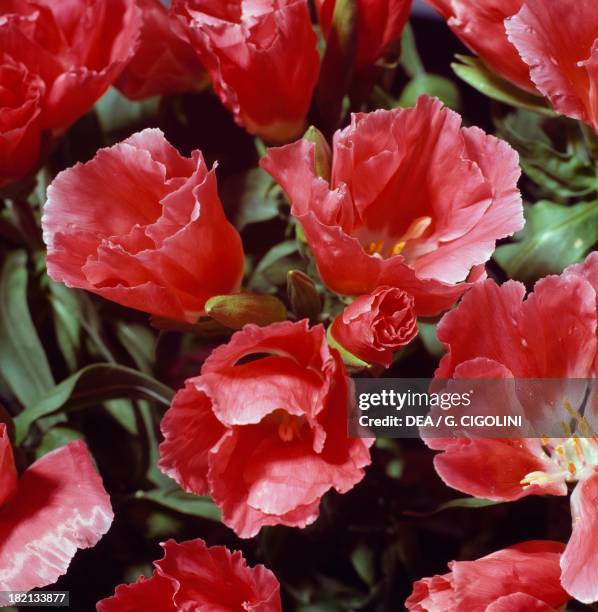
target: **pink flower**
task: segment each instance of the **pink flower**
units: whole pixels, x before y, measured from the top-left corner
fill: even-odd
[[[311,24],[307,0],[262,0],[250,3],[240,0],[175,0],[174,8],[187,25],[191,42],[209,74],[215,90],[222,102],[233,114],[237,123],[252,133],[274,142],[286,142],[302,133],[305,126],[305,119],[318,76],[320,63],[316,45],[317,39]]]
[[[116,87],[129,99],[136,100],[159,95],[197,90],[205,83],[206,75],[190,43],[184,26],[174,15],[170,14],[164,4],[159,0],[137,0],[143,16],[139,47],[116,83]]]
[[[520,174],[517,155],[509,145],[475,128],[462,128],[460,116],[443,106],[439,100],[422,95],[415,107],[353,115],[351,125],[334,135],[330,181],[315,174],[314,143],[302,140],[280,148],[270,149],[260,163],[282,186],[292,202],[292,213],[300,222],[324,283],[332,290],[349,296],[368,293],[381,286],[396,286],[414,296],[417,314],[433,315],[452,305],[473,283],[484,276],[484,265],[494,250],[496,240],[516,232],[524,224],[521,197],[516,185]]]
[[[568,267],[561,276],[550,276],[539,281],[530,295],[525,299],[525,286],[512,280],[499,287],[492,281],[480,283],[467,294],[457,308],[444,316],[438,327],[438,336],[447,349],[436,373],[437,378],[515,377],[522,378],[589,378],[595,376],[598,351],[597,329],[598,271],[598,253],[594,252],[581,264]],[[593,543],[598,536],[598,442],[595,437],[573,437],[557,439],[426,439],[428,446],[442,452],[435,457],[435,469],[447,485],[472,495],[497,500],[514,500],[532,494],[567,495],[568,483],[577,483],[571,497],[573,533],[561,560],[562,573],[561,580],[565,589],[580,601],[588,603],[598,599],[598,558]],[[595,409],[595,395],[588,409]]]
[[[274,575],[262,565],[249,568],[240,552],[231,552],[223,546],[208,547],[202,539],[196,539],[179,543],[170,540],[163,544],[164,556],[161,560],[154,562],[155,570],[149,579],[142,576],[132,585],[118,585],[114,595],[97,603],[97,612],[136,612],[141,611],[172,612],[197,610],[219,612],[242,610],[249,612],[281,612],[279,584]]]
[[[72,442],[44,456],[29,467],[19,479],[16,471],[6,425],[0,422],[0,591],[26,591],[54,583],[67,569],[77,550],[94,546],[108,530],[114,518],[109,497],[104,488],[85,444],[79,441]]]
[[[582,121],[598,132],[598,13],[594,0],[525,0],[519,12],[505,22],[509,39],[527,65],[533,82],[539,91],[547,97],[558,112]]]
[[[36,75],[32,73],[22,64],[17,62],[8,55],[2,54],[0,58],[0,187],[20,179],[28,174],[35,166],[39,157],[42,127],[41,118],[41,106],[46,84]]]
[[[504,21],[518,12],[525,0],[425,0],[440,12],[456,36],[498,74],[516,85],[533,93],[537,93],[530,78],[529,69],[507,37]]]
[[[414,584],[413,592],[405,604],[409,612],[460,612],[464,610],[479,612],[555,612],[566,604],[571,597],[559,585],[559,561],[564,545],[558,542],[548,541],[529,541],[497,551],[474,561],[454,561],[449,563],[450,573],[421,579]]]
[[[368,363],[381,365],[387,367],[391,366],[394,351],[409,343],[417,334],[417,323],[414,311],[414,301],[410,295],[396,288],[380,287],[370,294],[356,298],[333,322],[331,332],[333,338],[353,355]]]
[[[265,525],[283,525],[304,527],[317,519],[321,497],[332,488],[344,494],[363,478],[363,468],[370,463],[369,447],[373,441],[347,438],[347,403],[349,399],[349,382],[338,352],[328,349],[322,325],[310,329],[305,320],[297,323],[285,322],[262,328],[249,324],[233,335],[229,343],[218,347],[204,363],[200,376],[188,379],[184,388],[177,393],[161,424],[165,440],[160,446],[160,468],[188,491],[199,495],[210,494],[222,512],[222,520],[241,537],[252,537]]]
[[[58,175],[48,189],[48,200],[44,207],[42,223],[46,245],[48,273],[54,280],[93,292],[123,305],[168,318],[193,322],[202,314],[205,302],[212,296],[234,292],[239,288],[243,273],[243,250],[239,234],[226,219],[218,196],[215,171],[207,168],[201,152],[194,151],[191,158],[182,157],[166,140],[159,129],[147,129],[110,148],[99,150],[91,161],[69,168]]]

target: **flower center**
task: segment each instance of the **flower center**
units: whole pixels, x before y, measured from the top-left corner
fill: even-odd
[[[380,257],[390,257],[401,254],[409,241],[418,239],[423,235],[432,222],[432,218],[428,216],[423,216],[413,220],[405,232],[396,242],[390,243],[388,251],[386,246],[387,241],[383,240],[370,242],[366,250],[371,255],[376,255]]]
[[[584,471],[588,468],[598,465],[598,437],[584,438],[573,436],[565,439],[542,438],[542,448],[551,461],[557,468],[554,472],[535,471],[526,475],[520,482],[524,489],[534,485],[545,486],[551,483],[562,481],[569,482],[575,482],[581,479]]]
[[[269,417],[276,427],[278,435],[283,442],[290,442],[297,438],[301,438],[303,426],[305,425],[305,418],[302,416],[291,415],[285,409],[277,409]]]

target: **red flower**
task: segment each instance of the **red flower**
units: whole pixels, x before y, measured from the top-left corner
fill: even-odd
[[[525,0],[426,0],[441,13],[454,33],[496,73],[520,87],[537,94],[530,77],[529,68],[509,41],[505,27],[505,20],[518,12]]]
[[[319,57],[316,47],[316,36],[312,27],[306,0],[265,0],[256,4],[233,0],[224,3],[220,0],[175,0],[174,7],[188,25],[190,40],[211,77],[213,87],[223,103],[233,114],[238,124],[269,141],[285,142],[299,135],[304,130],[305,118],[319,73]]]
[[[546,541],[528,541],[493,553],[474,561],[454,561],[449,564],[450,572],[442,576],[438,575],[420,580],[414,584],[413,592],[405,604],[409,612],[458,612],[465,610],[480,612],[555,612],[565,606],[570,597],[559,585],[559,558],[564,546],[560,542]]]
[[[361,70],[373,64],[387,53],[392,44],[398,40],[409,17],[412,0],[358,0],[358,23],[356,69]],[[316,7],[320,24],[325,36],[328,36],[332,21],[336,0],[316,0]]]
[[[532,80],[540,92],[546,95],[556,111],[587,123],[598,132],[598,13],[594,0],[526,0],[518,13],[505,23],[509,39],[514,44],[523,60],[528,65]]]
[[[452,305],[461,294],[484,275],[483,265],[492,254],[497,239],[510,235],[524,225],[521,198],[516,184],[520,173],[517,154],[506,143],[486,134],[477,128],[461,128],[461,117],[431,97],[421,96],[415,108],[352,115],[351,125],[335,134],[330,182],[315,175],[314,166],[314,144],[304,140],[268,152],[260,163],[284,188],[292,202],[292,214],[300,221],[324,283],[338,293],[353,295],[367,293],[380,286],[398,287],[414,295],[417,314],[433,315]]]
[[[30,72],[40,77],[46,85],[42,116],[43,128],[64,129],[89,110],[115,80],[135,51],[140,24],[140,12],[133,0],[72,0],[68,2],[57,2],[53,0],[6,0],[0,25],[0,48],[16,62],[24,64]]]
[[[169,14],[168,10],[160,0],[138,0],[138,4],[143,12],[143,24],[141,29],[140,44],[135,54],[116,83],[119,90],[129,99],[136,100],[158,95],[197,90],[205,83],[206,75],[190,43],[184,25],[173,15]]]
[[[414,302],[411,296],[397,288],[381,287],[370,294],[358,297],[336,318],[332,325],[331,332],[332,336],[339,344],[361,360],[373,364],[378,364],[387,367],[391,366],[394,351],[407,344],[417,335],[417,323],[413,308]]]
[[[0,56],[0,187],[21,178],[31,171],[37,162],[39,155],[41,136],[41,102],[44,94],[45,86],[43,82],[38,76],[31,74],[23,64],[15,62],[9,55],[4,54]]]
[[[177,393],[161,424],[165,440],[160,447],[160,468],[188,491],[201,495],[209,493],[222,511],[222,520],[241,537],[253,537],[262,526],[280,524],[303,527],[316,520],[321,497],[332,487],[343,494],[363,478],[363,468],[370,463],[369,440],[346,438],[349,384],[340,356],[327,347],[323,326],[310,329],[306,320],[297,323],[283,322],[265,328],[249,325],[232,336],[230,342],[217,348],[205,362],[200,376],[187,380],[185,388]]]
[[[200,151],[194,151],[191,158],[184,158],[167,142],[160,130],[147,129],[110,148],[100,150],[90,162],[77,165],[59,174],[49,188],[42,221],[45,242],[48,248],[47,263],[49,276],[69,286],[86,289],[123,305],[173,319],[195,321],[201,314],[206,300],[213,296],[238,290],[243,272],[243,252],[239,234],[225,218],[218,195],[214,168],[208,171]]]
[[[44,456],[29,467],[18,479],[6,426],[0,422],[0,591],[26,591],[54,583],[67,569],[78,548],[93,547],[112,524],[113,517],[110,501],[84,442],[73,442]]]
[[[244,610],[251,612],[281,612],[279,584],[274,575],[262,565],[248,567],[241,553],[237,551],[232,553],[223,546],[207,547],[203,540],[196,539],[180,543],[170,540],[163,544],[164,556],[161,560],[154,562],[155,569],[149,580],[142,575],[134,584],[118,586],[114,595],[97,603],[97,612],[135,612],[139,611],[174,612],[185,610],[203,610],[217,612]]]
[[[595,376],[598,351],[597,327],[598,273],[598,253],[592,253],[583,264],[569,267],[560,277],[551,276],[538,281],[533,292],[524,300],[525,286],[512,280],[499,287],[491,280],[478,284],[463,299],[459,307],[444,316],[438,327],[438,337],[448,349],[435,375],[439,378],[513,377],[524,378],[589,378]],[[598,600],[598,559],[593,543],[598,535],[598,439],[589,437],[571,437],[559,439],[426,439],[427,446],[443,452],[435,457],[436,470],[447,485],[472,495],[497,500],[514,500],[532,494],[567,495],[567,483],[577,483],[571,499],[573,519],[573,533],[562,559],[562,583],[568,592],[584,603]]]

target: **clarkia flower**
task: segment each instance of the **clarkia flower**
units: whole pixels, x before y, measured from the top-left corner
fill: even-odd
[[[539,91],[547,97],[556,111],[586,123],[598,132],[598,11],[594,0],[525,0],[519,12],[505,22],[508,37],[529,69],[531,79]]]
[[[176,16],[172,14],[160,0],[136,0],[142,11],[142,23],[139,46],[115,85],[129,99],[136,100],[159,95],[197,90],[206,84],[207,76],[190,42],[184,25]]]
[[[446,19],[448,25],[458,38],[484,61],[486,65],[502,77],[523,89],[533,93],[537,92],[530,78],[529,69],[507,37],[504,21],[517,13],[525,0],[425,0],[431,5]]]
[[[318,76],[320,61],[316,46],[317,39],[312,26],[306,0],[259,0],[251,2],[236,0],[225,2],[218,0],[174,0],[174,10],[186,24],[191,43],[209,74],[214,88],[223,103],[233,114],[236,121],[251,133],[273,142],[285,142],[300,135],[305,126],[305,119]]]
[[[473,561],[452,561],[449,565],[450,573],[421,579],[414,584],[413,592],[406,602],[406,608],[411,612],[460,612],[465,609],[480,612],[555,612],[567,604],[570,597],[559,584],[559,559],[564,546],[560,542],[546,541],[529,541],[503,549]]]
[[[368,293],[381,286],[397,287],[413,295],[417,314],[434,315],[452,305],[459,296],[484,276],[484,265],[494,251],[496,240],[512,234],[524,225],[523,210],[517,183],[520,174],[517,154],[508,144],[475,128],[463,128],[458,114],[442,106],[439,100],[422,95],[415,107],[352,115],[351,125],[334,135],[329,172],[316,172],[315,144],[305,138],[284,147],[270,149],[260,163],[285,190],[292,204],[291,212],[300,222],[324,283],[332,290],[349,296]]]
[[[108,530],[113,520],[111,503],[85,444],[77,440],[45,455],[26,469],[20,477],[16,472],[12,450],[5,424],[0,423],[0,591],[26,591],[54,583],[67,569],[77,550],[94,546]]]
[[[593,252],[584,263],[568,267],[561,276],[549,276],[537,282],[533,292],[525,299],[525,288],[521,283],[510,281],[498,287],[492,280],[480,283],[467,294],[457,308],[444,316],[438,327],[438,337],[448,350],[435,374],[439,378],[481,378],[490,377],[541,378],[594,378],[597,372],[598,341],[597,337],[598,253]],[[442,451],[434,460],[436,470],[446,484],[471,495],[501,501],[515,500],[530,495],[567,495],[569,486],[574,485],[571,501],[573,532],[561,560],[562,573],[561,581],[565,589],[580,601],[588,603],[598,600],[598,560],[595,543],[598,532],[598,439],[588,431],[583,436],[572,432],[572,436],[560,438],[473,439],[425,439],[429,447]],[[594,391],[585,410],[595,411],[598,394]]]
[[[168,318],[193,322],[202,314],[205,303],[210,297],[238,290],[243,274],[243,251],[239,234],[226,219],[218,196],[215,169],[208,170],[201,152],[195,150],[190,158],[183,157],[166,140],[159,129],[147,129],[110,148],[100,150],[90,162],[77,165],[60,173],[49,187],[42,222],[47,253],[48,273],[54,280],[95,293],[126,306]]]
[[[310,329],[305,320],[297,323],[281,322],[264,328],[248,325],[233,335],[229,343],[218,347],[205,362],[199,376],[187,380],[184,388],[177,393],[161,424],[165,440],[160,446],[160,468],[188,491],[199,495],[210,494],[222,512],[222,521],[243,538],[252,537],[265,525],[306,526],[317,519],[321,497],[332,488],[344,494],[363,478],[365,466],[370,463],[369,440],[347,438],[347,404],[349,400],[350,384],[338,352],[329,348],[321,324]]]
[[[59,133],[88,111],[118,77],[135,52],[141,20],[140,13],[134,0],[75,0],[68,2],[57,2],[53,0],[4,0],[0,17],[0,169],[0,185],[20,179],[33,169],[38,160],[43,129]]]
[[[279,583],[271,572],[262,565],[249,567],[240,552],[231,552],[223,546],[208,547],[202,539],[197,539],[178,543],[171,539],[163,544],[164,558],[154,562],[155,569],[150,579],[142,576],[134,583],[129,585],[118,585],[114,595],[97,603],[97,612],[176,612],[184,610],[209,610],[215,612],[242,610],[249,612],[281,612],[281,607]]]
[[[394,352],[409,343],[416,336],[418,331],[416,318],[414,312],[414,300],[410,295],[396,288],[380,287],[370,294],[358,297],[337,316],[331,327],[330,333],[333,339],[352,354],[367,363],[381,365],[388,368],[391,364]]]

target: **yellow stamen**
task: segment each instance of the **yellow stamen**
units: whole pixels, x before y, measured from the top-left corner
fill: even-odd
[[[405,232],[395,244],[391,251],[391,255],[398,255],[403,251],[408,241],[420,238],[432,222],[432,218],[428,216],[422,216],[424,217],[419,217],[413,220]]]
[[[376,242],[371,242],[368,247],[368,250],[367,248],[369,254],[381,254],[384,248],[384,244],[385,244],[383,240]]]

